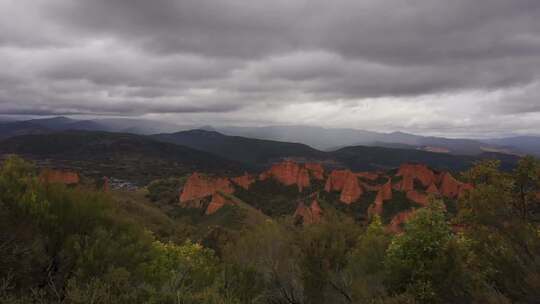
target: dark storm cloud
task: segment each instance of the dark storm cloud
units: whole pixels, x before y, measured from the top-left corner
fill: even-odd
[[[484,0],[480,1],[460,0],[449,1],[441,0],[390,1],[368,0],[357,1],[343,0],[327,1],[321,0],[269,1],[161,0],[152,1],[138,0],[96,0],[92,1],[62,1],[50,6],[51,17],[58,18],[80,31],[91,35],[108,36],[120,36],[147,49],[173,53],[186,52],[216,56],[229,56],[254,57],[293,50],[320,48],[347,56],[366,58],[403,64],[474,59],[485,59],[516,55],[535,56],[540,49],[539,37],[540,25],[537,21],[540,5],[537,0]]]
[[[297,2],[280,0],[270,3],[263,1],[227,1],[187,0],[183,1],[167,0],[146,1],[142,0],[98,0],[96,1],[56,1],[56,5],[50,6],[48,11],[51,18],[57,18],[70,25],[77,31],[91,35],[121,37],[148,50],[163,53],[188,52],[213,56],[251,57],[255,55],[270,54],[278,50],[291,50],[296,38],[290,32],[298,21],[299,14],[303,5]]]
[[[108,98],[91,102],[84,97],[69,97],[52,94],[50,97],[46,96],[34,96],[30,95],[25,95],[17,96],[6,99],[0,95],[0,106],[3,114],[16,115],[76,115],[89,114],[104,115],[108,114],[135,115],[141,115],[147,113],[185,113],[218,112],[229,112],[240,108],[240,105],[232,100],[228,102],[216,102],[198,99],[199,102],[184,103],[181,99],[176,100],[174,99],[152,100],[139,98],[135,99],[114,98],[112,101]],[[50,100],[54,98],[55,102],[36,102],[30,101],[32,97],[37,100],[41,99]]]
[[[327,111],[329,106],[347,102],[353,106],[373,97],[377,103],[388,103],[386,111],[396,111],[395,104],[411,104],[418,97],[432,96],[433,100],[421,104],[438,109],[452,109],[452,103],[463,103],[464,94],[481,97],[468,108],[451,114],[463,120],[449,121],[441,114],[438,122],[408,122],[443,130],[447,127],[454,128],[463,121],[485,117],[486,112],[496,116],[520,113],[540,113],[537,88],[540,76],[540,0],[333,0],[250,0],[34,0],[0,1],[0,10],[7,12],[0,23],[0,112],[28,114],[102,114],[139,115],[149,113],[220,113],[235,112],[240,121],[257,110],[284,108],[309,102],[317,102],[319,111]],[[295,114],[283,115],[294,121]],[[344,121],[339,122],[344,126],[354,121]]]
[[[111,85],[148,86],[157,86],[168,83],[175,86],[182,81],[198,81],[224,78],[239,63],[228,60],[217,60],[210,58],[203,58],[195,56],[170,56],[166,58],[156,57],[149,57],[139,54],[113,54],[109,53],[100,55],[90,54],[86,55],[76,54],[68,54],[64,57],[49,63],[42,69],[40,76],[57,80],[85,79],[96,84]]]

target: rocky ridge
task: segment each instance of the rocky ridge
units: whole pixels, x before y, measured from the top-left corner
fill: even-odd
[[[321,219],[322,214],[322,210],[317,200],[318,199],[314,199],[310,206],[305,206],[304,202],[300,202],[293,216],[295,219],[303,221],[302,223],[307,225],[312,224],[319,223]]]
[[[395,174],[389,172],[353,172],[347,169],[335,169],[327,173],[321,164],[313,163],[299,163],[288,160],[273,165],[272,167],[256,176],[248,174],[236,177],[221,177],[207,176],[200,173],[193,173],[188,179],[184,186],[180,195],[180,204],[185,207],[191,207],[202,208],[203,204],[195,202],[204,198],[211,198],[204,214],[213,214],[226,205],[235,205],[234,201],[228,199],[226,195],[234,195],[238,188],[250,191],[252,185],[272,179],[285,186],[296,186],[300,196],[311,197],[320,191],[328,193],[337,193],[339,202],[346,205],[365,203],[362,199],[366,193],[373,192],[375,198],[367,210],[369,215],[382,214],[386,204],[392,203],[395,191],[404,193],[406,199],[422,206],[428,206],[431,197],[442,197],[450,199],[456,199],[462,196],[467,190],[472,189],[471,185],[463,183],[454,178],[449,172],[439,172],[420,164],[404,164],[400,166]],[[303,223],[310,224],[319,222],[323,212],[318,199],[313,199],[309,206],[303,201],[298,203],[293,216],[297,218],[301,218]],[[394,215],[389,224],[389,230],[396,232],[401,226],[412,214],[412,210],[406,210]],[[323,182],[317,185],[316,181]]]

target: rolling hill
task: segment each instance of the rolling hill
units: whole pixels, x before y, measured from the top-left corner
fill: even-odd
[[[17,125],[24,125],[33,126],[42,130],[42,133],[56,131],[78,130],[118,132],[146,135],[164,132],[174,132],[183,129],[192,128],[192,126],[180,126],[175,124],[143,119],[115,118],[107,118],[80,120],[60,116],[58,117],[34,119],[14,122],[6,122],[2,123],[4,129],[0,130],[0,134],[5,134],[3,138],[12,136],[7,130],[21,128]],[[23,129],[15,135],[34,134],[30,132],[25,133]]]
[[[335,151],[329,152],[320,151],[303,144],[264,140],[235,136],[228,136],[215,131],[197,130],[191,130],[169,134],[161,134],[152,136],[156,139],[186,146],[218,155],[224,158],[248,164],[257,167],[265,167],[270,163],[283,158],[293,158],[326,162],[332,166],[348,167],[354,170],[362,170],[387,169],[396,167],[403,163],[410,162],[424,163],[432,167],[454,171],[460,171],[468,168],[475,162],[482,159],[498,159],[502,161],[502,167],[509,170],[517,160],[516,156],[504,154],[483,152],[476,155],[455,155],[447,153],[437,153],[415,149],[414,146],[403,144],[394,144],[380,143],[381,146],[374,147],[370,146],[359,146],[345,147]]]
[[[355,146],[340,149],[331,153],[332,157],[340,163],[353,170],[367,170],[395,168],[401,164],[412,162],[425,164],[434,168],[452,171],[462,171],[471,167],[474,163],[483,159],[496,159],[501,161],[501,168],[505,170],[509,170],[513,168],[519,159],[517,156],[497,153],[483,153],[479,155],[456,155],[398,148]]]
[[[204,140],[192,142],[189,132],[177,132],[181,130],[188,130],[197,129],[220,133],[224,135],[262,140],[286,143],[297,143],[309,146],[322,151],[332,151],[351,146],[367,146],[412,149],[424,151],[460,155],[480,155],[485,152],[495,152],[509,154],[531,154],[540,155],[540,137],[528,136],[481,140],[450,138],[415,135],[401,132],[385,133],[354,129],[338,128],[327,128],[308,126],[268,126],[264,127],[206,126],[181,125],[170,123],[144,119],[118,118],[107,118],[80,120],[64,117],[53,117],[20,121],[0,122],[0,139],[27,134],[41,134],[61,131],[74,130],[99,131],[129,133],[144,135],[156,134],[158,140],[183,144],[204,150],[208,149],[213,150],[213,144]],[[256,153],[263,158],[272,158],[277,153],[269,152],[267,153]],[[219,141],[223,147],[225,141],[232,142],[231,138],[218,138],[214,136],[213,140]],[[266,144],[261,141],[253,147],[261,150]],[[294,150],[303,148],[290,146],[282,148]],[[247,143],[239,138],[235,141],[245,145]],[[262,161],[250,159],[244,162],[250,163]]]
[[[353,129],[336,129],[306,126],[269,126],[267,127],[215,127],[214,129],[224,134],[290,142],[300,142],[321,150],[330,151],[337,150],[349,146],[391,146],[399,145],[408,146],[413,149],[442,153],[446,153],[460,155],[479,155],[487,151],[501,151],[512,152],[495,144],[468,139],[459,139],[438,137],[422,136],[400,132],[384,133]]]
[[[159,134],[152,137],[158,140],[173,143],[212,153],[228,159],[248,164],[254,166],[266,165],[271,162],[277,160],[287,157],[291,157],[322,160],[326,159],[330,156],[326,153],[315,149],[303,144],[265,140],[234,136],[227,136],[214,131],[198,130],[190,130],[169,134]]]
[[[301,162],[306,161],[322,162],[329,168],[349,168],[353,170],[371,170],[395,168],[403,163],[414,162],[426,164],[434,168],[455,171],[465,170],[478,160],[486,158],[502,159],[503,169],[511,169],[517,160],[517,156],[495,153],[485,153],[478,155],[456,155],[423,151],[415,149],[357,146],[343,148],[332,152],[319,151],[303,144],[254,139],[242,137],[224,135],[216,132],[196,130],[151,136],[95,131],[63,131],[55,132],[50,130],[45,134],[23,135],[6,139],[0,143],[0,154],[20,154],[44,164],[75,169],[93,177],[107,176],[129,181],[140,185],[144,185],[155,179],[182,175],[196,171],[229,175],[242,173],[246,171],[259,171],[284,158],[291,158]]]
[[[6,122],[0,123],[0,140],[12,137],[21,135],[36,134],[43,134],[52,131],[47,128],[27,121],[19,121],[17,122]]]
[[[46,161],[58,166],[64,166],[81,170],[93,176],[112,176],[134,182],[138,184],[145,184],[154,179],[181,175],[195,171],[214,172],[224,174],[243,172],[243,168],[239,163],[221,158],[212,154],[173,144],[157,141],[145,136],[121,133],[78,131],[63,131],[63,132],[35,135],[24,135],[4,140],[0,144],[0,154],[19,154],[41,162]]]
[[[540,136],[518,136],[514,137],[511,137],[495,139],[491,139],[485,140],[486,143],[498,145],[524,153],[531,154],[538,156],[540,156]]]

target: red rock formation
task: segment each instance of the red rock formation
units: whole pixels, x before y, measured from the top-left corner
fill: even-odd
[[[215,192],[220,191],[224,193],[231,194],[235,191],[232,185],[228,178],[210,177],[202,175],[197,173],[193,173],[188,179],[183,189],[180,199],[181,203],[195,199],[203,198],[214,194]]]
[[[303,218],[306,212],[307,207],[306,206],[304,203],[305,202],[300,201],[298,205],[293,216],[294,217],[301,217]]]
[[[322,215],[322,210],[317,200],[315,199],[312,203],[310,207],[312,213],[314,217],[314,221],[315,219],[317,223],[318,222],[320,221],[321,213]]]
[[[295,184],[298,179],[298,173],[300,169],[299,165],[291,161],[286,161],[281,163],[273,165],[269,170],[265,172],[260,175],[260,179],[264,180],[268,178],[272,177],[285,185],[289,186]]]
[[[401,233],[403,230],[402,225],[405,223],[414,216],[415,210],[408,210],[399,213],[393,217],[388,227],[387,228],[390,232],[397,233]]]
[[[261,174],[259,177],[260,180],[265,180],[271,177],[275,179],[286,186],[297,185],[300,192],[306,187],[310,187],[310,180],[309,173],[307,169],[294,162],[290,161],[285,161],[278,164],[273,165],[269,170]]]
[[[405,175],[399,185],[399,190],[404,191],[410,191],[414,190],[414,179],[412,175]]]
[[[356,173],[358,177],[370,180],[375,180],[379,178],[379,174],[374,172],[358,172],[360,173]]]
[[[41,173],[39,178],[41,182],[46,183],[56,183],[68,185],[74,185],[79,184],[80,180],[78,173],[71,171],[64,170],[60,170],[44,169]]]
[[[246,173],[244,175],[237,177],[231,179],[234,183],[243,188],[247,190],[249,190],[249,188],[251,185],[251,184],[255,182],[255,178],[252,176]]]
[[[379,192],[378,193],[377,197],[383,201],[390,200],[392,199],[392,187],[391,180],[388,180],[388,182],[382,186]]]
[[[441,176],[441,180],[440,191],[443,196],[450,198],[454,198],[458,196],[460,191],[459,190],[462,184],[455,179],[450,173],[446,172]]]
[[[356,201],[361,197],[364,192],[358,180],[357,175],[353,173],[349,170],[333,170],[326,182],[325,189],[327,192],[336,191],[341,191],[340,200],[346,204],[350,204]]]
[[[235,203],[231,200],[225,197],[222,193],[218,192],[217,192],[213,194],[212,199],[205,212],[206,216],[212,214],[216,212],[224,206],[227,205],[235,205]]]
[[[435,183],[433,183],[427,188],[426,193],[434,195],[439,195],[440,193],[438,188]]]
[[[359,183],[358,179],[356,175],[351,173],[347,178],[343,187],[340,197],[340,201],[341,201],[347,204],[350,204],[356,201],[361,197],[364,192]]]
[[[319,163],[307,163],[306,162],[305,167],[313,177],[314,178],[318,180],[324,180],[324,170],[323,166]]]
[[[403,176],[402,186],[401,187],[402,191],[407,191],[414,190],[414,179],[418,180],[426,187],[435,182],[436,182],[436,176],[434,172],[425,165],[417,164],[405,164],[400,167],[397,176]]]
[[[310,207],[306,207],[304,203],[300,202],[294,214],[295,219],[296,218],[301,218],[304,225],[305,224],[310,224],[319,223],[321,219],[322,210],[319,205],[317,200],[315,199],[312,203]]]
[[[365,190],[368,191],[379,191],[382,187],[382,185],[372,185],[362,182],[360,182],[361,187]]]
[[[325,186],[325,191],[329,192],[336,191],[340,191],[343,189],[345,182],[347,178],[352,172],[349,170],[333,170],[328,178],[326,183]]]
[[[407,198],[412,201],[423,206],[425,206],[429,205],[429,200],[427,195],[420,193],[415,190],[411,190],[406,193]]]
[[[392,184],[390,178],[387,183],[382,186],[378,192],[374,203],[368,210],[368,214],[371,215],[377,214],[381,215],[383,211],[383,207],[384,201],[391,200],[393,196],[392,193]]]
[[[459,189],[458,198],[462,198],[467,192],[474,189],[473,185],[466,183],[464,183],[460,185]]]
[[[376,214],[378,215],[382,215],[383,211],[383,203],[379,201],[378,202],[376,201],[375,203],[368,207],[367,215],[370,217]]]
[[[302,192],[304,188],[306,188],[310,186],[310,176],[308,170],[305,168],[300,168],[297,179],[297,185],[299,189],[300,192]]]

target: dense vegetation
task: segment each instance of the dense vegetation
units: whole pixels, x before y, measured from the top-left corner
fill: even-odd
[[[460,200],[453,216],[447,212],[442,202],[433,201],[428,208],[419,209],[405,227],[404,233],[396,235],[387,232],[381,219],[374,216],[366,228],[336,208],[326,208],[322,223],[301,227],[289,218],[267,219],[244,229],[226,241],[206,246],[208,239],[199,240],[189,228],[178,234],[175,229],[186,217],[167,217],[157,205],[167,205],[173,193],[162,193],[158,190],[180,181],[168,180],[154,183],[147,195],[157,206],[134,206],[107,194],[83,187],[69,188],[59,185],[40,183],[33,166],[16,157],[9,157],[0,168],[0,303],[309,303],[536,303],[540,297],[540,237],[539,216],[540,166],[534,158],[523,158],[513,173],[500,172],[497,161],[484,161],[463,174],[463,179],[475,184],[475,189]],[[148,224],[148,218],[161,219]]]
[[[514,167],[518,159],[516,156],[507,154],[497,153],[484,153],[476,155],[456,155],[444,153],[437,153],[411,149],[361,146],[348,147],[332,152],[332,156],[337,160],[345,164],[354,171],[366,170],[395,168],[406,162],[417,162],[441,169],[457,172],[469,169],[476,161],[487,159],[499,160],[502,170],[509,170]]]
[[[124,133],[116,133],[91,131],[66,131],[54,133],[35,135],[27,135],[10,138],[3,141],[0,146],[0,154],[15,154],[24,155],[41,162],[47,161],[46,165],[75,168],[89,176],[102,178],[100,177],[107,176],[129,181],[135,184],[143,186],[156,179],[177,176],[199,170],[206,172],[215,172],[223,174],[243,174],[243,167],[236,162],[223,159],[215,155],[186,147],[154,140],[151,137]]]
[[[18,154],[34,160],[43,166],[66,167],[76,169],[94,178],[113,177],[140,186],[145,186],[154,180],[175,177],[196,171],[229,175],[239,175],[247,171],[257,171],[268,166],[274,161],[286,157],[325,162],[332,166],[341,166],[356,171],[386,169],[395,168],[405,162],[418,162],[430,166],[455,172],[467,170],[477,161],[483,159],[501,159],[501,170],[511,170],[519,158],[513,155],[494,153],[485,153],[474,156],[427,152],[414,149],[399,149],[380,147],[357,146],[344,148],[330,152],[323,152],[302,144],[264,140],[224,135],[216,132],[197,130],[150,136],[99,131],[60,131],[40,133],[27,131],[32,134],[11,137],[0,142],[0,156],[6,154]]]
[[[152,137],[155,139],[180,145],[203,151],[209,152],[224,158],[240,162],[254,167],[266,164],[273,160],[278,160],[287,157],[295,157],[321,160],[329,157],[329,155],[321,151],[312,148],[303,144],[266,140],[235,136],[228,136],[214,131],[196,130],[191,130],[168,134],[159,134]]]
[[[250,190],[248,191],[240,187],[237,190],[237,196],[244,201],[249,203],[254,207],[261,210],[265,214],[272,216],[281,216],[294,213],[299,199],[303,198],[306,194],[299,193],[298,189],[296,185],[286,186],[273,179],[269,179],[264,181],[257,181],[250,186]]]

